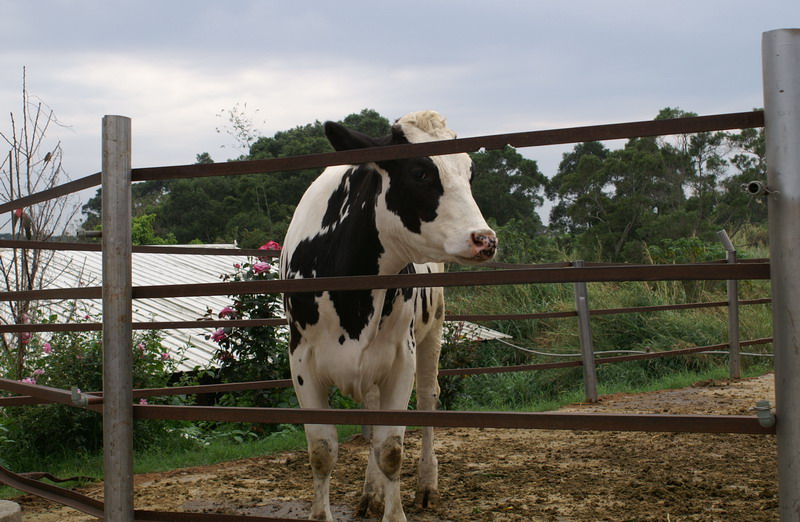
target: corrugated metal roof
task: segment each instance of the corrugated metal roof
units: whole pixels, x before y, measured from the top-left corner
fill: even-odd
[[[134,286],[211,283],[220,282],[223,274],[234,273],[234,263],[245,263],[247,256],[225,255],[183,255],[132,253],[132,280]],[[133,305],[133,322],[198,320],[209,310],[215,315],[224,307],[232,304],[232,300],[226,296],[206,296],[134,300]],[[102,280],[102,253],[87,251],[53,251],[53,256],[47,269],[48,280],[44,288],[61,288],[99,286]],[[182,370],[190,370],[197,366],[206,366],[213,361],[217,345],[204,337],[214,330],[210,327],[178,330],[163,330],[163,345],[173,355],[181,353],[186,360],[178,367]],[[475,341],[511,337],[502,333],[468,322],[453,323],[455,331],[464,339]],[[99,319],[102,311],[101,300],[80,300],[77,308],[81,315],[88,314]],[[59,313],[62,322],[71,305],[67,302],[39,303],[39,308],[48,313]],[[6,266],[12,254],[10,249],[0,249],[0,253]],[[234,248],[234,245],[204,245],[208,248]]]
[[[132,261],[132,280],[134,286],[210,283],[221,282],[220,275],[233,273],[235,263],[244,263],[246,256],[211,255],[179,255],[134,253]],[[209,308],[215,315],[224,307],[233,304],[227,296],[190,297],[134,300],[133,305],[133,320],[137,322],[195,320],[202,318]],[[60,288],[98,286],[102,284],[102,252],[54,251],[48,270],[48,281],[44,288]],[[218,345],[204,338],[214,329],[193,328],[195,329],[164,330],[164,347],[172,354],[182,353],[186,359],[180,366],[180,370],[189,370],[199,365],[204,367],[211,361]],[[101,300],[80,300],[77,308],[81,314],[88,314],[99,318],[102,311]],[[39,303],[42,310],[63,316],[69,308],[69,303],[65,302]],[[0,254],[6,263],[11,255],[11,250],[0,250]],[[208,245],[209,249],[215,247],[233,248],[233,245]]]

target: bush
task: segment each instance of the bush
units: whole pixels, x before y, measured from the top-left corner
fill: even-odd
[[[216,380],[229,383],[268,380],[288,379],[290,375],[288,351],[288,331],[286,327],[257,326],[253,327],[221,327],[207,337],[219,344],[215,357],[219,369],[210,371]],[[232,304],[215,313],[219,318],[236,319],[261,319],[282,317],[282,306],[279,294],[245,295],[231,296]],[[292,407],[297,405],[293,387],[245,391],[223,395],[217,402],[226,406],[269,407]],[[235,265],[235,272],[220,276],[225,281],[251,281],[277,279],[278,275],[278,263],[265,258],[250,259],[241,265]],[[277,243],[269,242],[261,248],[281,248]],[[269,425],[261,425],[260,430]]]
[[[50,456],[69,452],[92,453],[102,449],[102,416],[95,412],[64,405],[47,404],[43,405],[5,408],[0,419],[0,442],[12,440],[4,454],[6,462],[16,467],[26,468]],[[47,342],[33,336],[29,343],[29,356],[26,362],[27,376],[21,380],[62,389],[69,389],[74,386],[84,391],[98,391],[103,389],[102,376],[102,332],[57,332]],[[133,341],[133,388],[163,387],[167,385],[179,362],[163,348],[161,334],[155,330],[135,334]],[[154,421],[136,421],[134,425],[134,446],[140,448],[164,437],[168,432],[169,423]],[[91,317],[87,315],[79,322],[87,322]],[[58,317],[52,316],[48,320],[55,321]]]

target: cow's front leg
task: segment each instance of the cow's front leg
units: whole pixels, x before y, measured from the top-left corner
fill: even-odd
[[[330,425],[306,424],[304,427],[308,445],[309,460],[312,469],[314,490],[314,497],[310,519],[332,521],[333,517],[330,508],[330,482],[331,474],[338,457],[338,436],[335,426]],[[291,360],[294,386],[299,403],[302,408],[329,408],[327,388],[316,381],[308,369],[298,362],[299,358]]]
[[[330,484],[331,474],[338,457],[338,439],[335,426],[329,425],[305,425],[305,430],[308,443],[308,449],[310,464],[312,469],[314,490],[314,497],[310,519],[332,521],[333,517],[330,508]]]
[[[417,405],[417,410],[436,410],[439,402],[438,366],[441,344],[441,324],[419,343],[417,353],[416,387]],[[434,506],[439,501],[438,478],[438,461],[434,451],[434,431],[432,427],[423,427],[422,432],[422,445],[419,457],[417,482],[415,498],[415,505],[425,508]]]
[[[384,493],[383,489],[384,483],[383,473],[378,467],[376,458],[373,457],[372,446],[374,426],[365,426],[362,431],[370,447],[370,452],[368,458],[368,462],[362,494],[359,504],[357,514],[363,518],[367,518],[370,510],[377,514],[383,513],[384,507]],[[366,395],[363,404],[364,408],[375,410],[380,409],[380,392],[378,387],[374,386]]]
[[[377,509],[383,504],[383,522],[405,522],[406,518],[403,509],[400,488],[401,484],[400,477],[403,455],[404,426],[373,426],[372,431],[368,468],[364,492],[359,506],[362,517],[370,508]],[[406,410],[414,379],[414,363],[413,358],[395,366],[386,382],[380,384],[380,409],[389,410]],[[379,498],[381,490],[383,499]]]

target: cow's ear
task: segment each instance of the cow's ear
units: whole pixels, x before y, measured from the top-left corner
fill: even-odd
[[[356,149],[360,149],[384,145],[382,140],[373,138],[365,134],[348,128],[336,122],[329,121],[324,124],[325,135],[336,151],[343,151]]]

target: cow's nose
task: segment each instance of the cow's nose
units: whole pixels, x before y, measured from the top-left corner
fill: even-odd
[[[492,231],[488,230],[487,231],[473,232],[471,236],[474,250],[477,258],[488,259],[494,256],[497,246],[497,239],[495,235]]]

